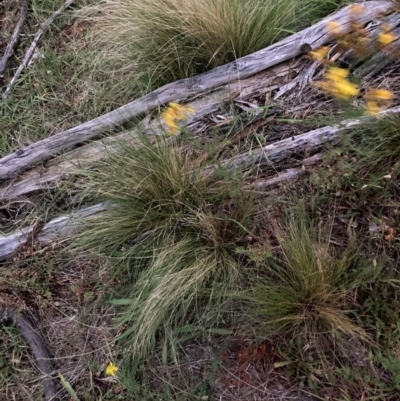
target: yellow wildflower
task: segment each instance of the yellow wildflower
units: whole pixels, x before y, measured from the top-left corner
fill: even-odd
[[[344,81],[339,81],[335,82],[333,86],[332,85],[331,93],[336,97],[340,99],[347,100],[351,97],[359,95],[358,94],[358,90],[356,85],[346,80],[342,80]]]
[[[342,68],[338,67],[330,67],[326,74],[325,75],[326,78],[334,80],[342,79],[348,77],[349,73],[349,70],[347,69]]]
[[[373,88],[365,93],[364,98],[366,101],[366,109],[365,113],[368,115],[377,115],[380,110],[387,106],[389,100],[393,99],[393,93],[385,89],[379,89]]]
[[[371,89],[364,95],[365,99],[372,99],[387,100],[391,100],[393,97],[393,93],[387,90],[383,89]]]
[[[380,33],[378,36],[378,43],[384,46],[386,46],[393,42],[393,41],[397,39],[397,37],[391,32],[386,32],[384,33]]]
[[[111,376],[115,376],[119,368],[114,364],[111,361],[107,366],[105,372],[106,375]]]
[[[362,13],[364,8],[363,9],[363,5],[359,4],[353,4],[350,9],[350,11],[354,14],[358,14]]]
[[[346,79],[349,74],[349,70],[336,67],[331,67],[324,76],[327,80],[326,81],[317,83],[317,86],[329,92],[334,96],[340,99],[347,100],[351,97],[358,95],[358,90],[357,85],[351,82]]]
[[[324,46],[314,51],[310,51],[308,54],[309,56],[315,60],[320,61],[322,61],[327,55],[330,49],[328,46]]]
[[[328,21],[327,23],[327,27],[329,31],[329,33],[333,35],[337,35],[341,33],[341,28],[340,30],[341,24],[335,21]]]
[[[366,109],[365,114],[368,115],[376,115],[379,113],[380,109],[377,102],[375,101],[367,101],[366,104]]]
[[[195,111],[193,107],[189,107],[180,105],[176,103],[170,102],[168,107],[161,115],[167,126],[169,135],[177,135],[180,130],[179,123],[184,121],[188,119],[193,112]]]

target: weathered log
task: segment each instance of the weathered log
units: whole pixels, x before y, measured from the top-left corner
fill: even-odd
[[[347,130],[359,126],[374,117],[363,116],[359,118],[344,120],[341,123],[316,129],[294,137],[282,140],[255,150],[251,154],[247,153],[243,153],[239,155],[223,161],[221,165],[229,170],[249,170],[255,165],[260,169],[273,168],[291,157],[301,155],[314,153],[323,147],[339,139],[339,134]],[[383,116],[398,113],[400,113],[400,105],[380,112],[379,114]],[[211,165],[208,169],[214,168]]]
[[[115,136],[91,142],[50,160],[45,164],[26,171],[22,175],[0,185],[0,200],[8,201],[28,194],[37,190],[57,187],[62,182],[79,169],[84,168],[107,156],[108,151],[117,151],[121,143],[134,140],[139,132],[144,132],[150,135],[163,134],[160,118],[156,118],[149,122],[145,122],[133,131],[123,132]],[[216,92],[194,101],[188,104],[197,111],[187,122],[187,128],[195,134],[203,127],[202,120],[213,113],[219,110],[222,103],[235,99],[242,99],[250,96],[262,96],[280,85],[285,83],[290,72],[297,71],[297,62],[282,64],[256,75],[241,81],[236,81],[231,84],[220,87]]]
[[[36,48],[41,37],[46,31],[53,22],[57,16],[58,16],[67,8],[74,3],[75,0],[66,0],[64,4],[51,16],[43,23],[41,25],[39,29],[36,33],[33,40],[31,45],[25,55],[22,62],[18,68],[12,79],[6,88],[2,96],[3,100],[7,99],[8,96],[11,91],[13,86],[18,79],[20,75],[25,68],[28,64],[32,57]]]
[[[88,140],[107,130],[111,129],[132,118],[143,114],[171,101],[185,101],[195,96],[235,80],[241,80],[297,56],[302,53],[301,48],[303,44],[310,44],[313,48],[317,48],[331,41],[327,26],[327,21],[335,21],[339,23],[344,32],[355,17],[349,10],[349,6],[326,18],[313,26],[291,36],[269,47],[197,76],[177,81],[166,85],[132,102],[102,116],[28,146],[0,159],[0,181],[8,179],[37,163],[48,159],[61,151]],[[389,0],[371,1],[363,5],[362,11],[357,16],[358,22],[363,24],[391,10],[393,3]]]
[[[304,154],[311,154],[317,152],[322,147],[338,139],[340,133],[348,129],[355,127],[368,120],[369,117],[362,117],[357,119],[344,120],[341,124],[320,128],[297,136],[292,139],[286,139],[253,151],[251,155],[247,153],[242,154],[227,160],[223,164],[229,169],[239,169],[246,170],[250,169],[255,165],[260,169],[268,167],[275,167],[280,163],[295,155]],[[60,237],[64,237],[73,233],[76,227],[76,220],[105,210],[110,206],[106,204],[99,204],[93,206],[84,208],[74,213],[56,218],[47,223],[37,235],[36,240],[42,243],[48,243]],[[7,259],[17,250],[19,246],[25,244],[29,239],[35,227],[28,227],[6,236],[0,236],[0,260]],[[383,115],[400,112],[400,106],[380,112]],[[211,165],[208,169],[214,168]]]
[[[15,26],[14,30],[3,55],[0,61],[0,76],[5,72],[9,58],[13,55],[15,47],[19,39],[20,34],[25,20],[27,15],[28,5],[28,0],[21,0],[20,11],[18,20]]]
[[[286,181],[290,181],[296,179],[300,177],[307,171],[305,167],[313,165],[321,161],[321,154],[315,154],[315,155],[305,159],[301,160],[301,167],[290,168],[271,177],[270,178],[257,180],[254,182],[245,186],[244,189],[249,190],[258,191],[262,191],[272,186],[279,184]]]
[[[99,204],[92,206],[83,208],[70,214],[63,215],[53,219],[43,226],[43,227],[34,239],[40,243],[48,243],[58,238],[65,238],[74,232],[81,219],[100,212],[107,208],[107,204]],[[15,251],[22,245],[26,244],[32,237],[35,227],[31,226],[26,228],[19,230],[12,234],[5,236],[0,236],[0,261],[5,260],[14,254]]]

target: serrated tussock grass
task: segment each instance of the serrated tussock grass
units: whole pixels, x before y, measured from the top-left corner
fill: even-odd
[[[377,176],[390,175],[394,181],[400,174],[400,117],[395,114],[383,116],[369,120],[364,124],[351,130],[343,135],[341,141],[342,148],[350,155],[356,156],[352,160],[353,168],[370,177]]]
[[[98,46],[102,49],[103,59],[113,59],[117,64],[126,66],[121,70],[130,71],[130,81],[143,84],[141,88],[157,86],[209,70],[261,49],[284,37],[292,26],[295,19],[295,11],[299,9],[299,2],[295,0],[278,0],[274,1],[256,0],[189,0],[184,2],[176,0],[105,0],[99,8],[99,13],[93,17],[97,29],[96,34]]]
[[[286,27],[294,18],[295,0],[264,1],[258,0],[245,1],[241,0],[190,0],[183,2],[176,0],[106,0],[97,22],[101,32],[101,38],[111,45],[107,51],[114,51],[116,56],[125,58],[127,64],[137,65],[139,75],[144,74],[161,83],[169,82],[211,69],[258,50],[281,38],[284,34],[281,29]]]
[[[85,228],[79,239],[80,246],[93,252],[105,253],[111,256],[116,275],[121,284],[115,291],[115,304],[124,304],[120,322],[125,328],[122,336],[132,348],[133,354],[140,357],[146,355],[154,343],[156,334],[161,329],[167,330],[187,322],[205,323],[207,317],[209,323],[220,314],[219,307],[224,300],[225,294],[235,290],[242,276],[234,251],[237,243],[248,231],[247,226],[253,209],[251,200],[241,189],[241,182],[230,177],[222,177],[213,170],[202,171],[205,157],[176,142],[161,140],[154,144],[144,137],[133,146],[122,145],[123,150],[118,153],[110,153],[108,159],[98,164],[93,171],[85,173],[84,186],[94,201],[109,202],[112,206],[109,210],[94,217],[85,222]]]
[[[280,254],[268,258],[265,263],[263,276],[257,277],[247,300],[251,306],[250,313],[266,335],[281,334],[300,339],[302,344],[314,344],[328,340],[332,343],[350,337],[367,340],[368,336],[364,329],[350,318],[350,312],[355,310],[357,306],[355,289],[361,284],[354,271],[360,272],[363,268],[359,263],[354,239],[350,239],[348,246],[339,254],[329,245],[330,235],[329,231],[320,229],[307,218],[303,207],[299,207],[292,211],[288,212],[281,225],[275,227],[280,247]],[[368,278],[367,267],[359,277]]]

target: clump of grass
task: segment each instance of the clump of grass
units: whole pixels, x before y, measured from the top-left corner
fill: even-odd
[[[267,335],[283,334],[313,343],[322,339],[339,340],[344,337],[367,338],[366,331],[349,318],[349,312],[356,307],[355,289],[359,283],[352,270],[357,269],[356,249],[353,240],[339,256],[329,245],[329,233],[320,232],[316,226],[308,220],[303,208],[289,213],[281,227],[277,227],[278,239],[282,255],[266,260],[264,277],[258,278],[250,296],[251,312]]]
[[[389,115],[371,120],[359,127],[357,127],[343,135],[342,140],[342,146],[349,155],[355,156],[352,161],[353,167],[369,177],[376,176],[391,175],[394,180],[400,173],[400,117],[395,114]]]
[[[324,14],[334,11],[343,1],[334,1],[322,2],[318,0],[301,1],[295,0],[218,0],[189,0],[184,2],[176,0],[106,0],[100,9],[100,14],[94,17],[98,31],[96,31],[97,43],[103,50],[98,66],[107,59],[112,59],[115,66],[120,65],[121,72],[126,78],[126,85],[136,87],[142,83],[141,89],[157,86],[209,70],[259,50],[281,39],[287,34],[305,26]]]
[[[160,1],[148,0],[107,0],[102,14],[98,20],[102,38],[112,45],[112,50],[118,58],[123,57],[126,61],[126,65],[136,66],[138,75],[151,76],[153,81],[164,83],[196,74],[213,68],[260,49],[281,38],[285,34],[280,30],[294,19],[295,0],[264,1],[256,0],[245,1],[241,0],[190,0],[183,2],[176,0],[164,0]]]
[[[84,247],[91,250],[116,256],[114,266],[121,284],[116,297],[122,298],[114,303],[126,305],[120,321],[125,324],[124,336],[132,347],[135,355],[144,356],[154,343],[156,333],[163,328],[167,330],[187,322],[205,323],[206,316],[218,316],[220,304],[226,292],[234,290],[242,274],[239,268],[234,251],[236,242],[247,232],[245,228],[252,210],[250,199],[240,190],[240,182],[220,177],[214,170],[202,170],[205,158],[184,146],[162,140],[154,144],[143,138],[134,146],[124,146],[122,152],[110,154],[108,160],[98,165],[96,170],[87,174],[86,188],[96,201],[107,201],[112,205],[108,211],[88,221],[80,237]]]

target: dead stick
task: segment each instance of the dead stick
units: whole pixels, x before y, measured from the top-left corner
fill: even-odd
[[[54,371],[46,345],[41,336],[28,317],[21,312],[17,312],[14,316],[13,320],[16,326],[29,345],[35,358],[37,366],[42,375],[42,379],[45,396],[45,401],[55,401],[57,392],[56,383],[54,377]]]
[[[11,91],[13,86],[19,77],[20,75],[31,59],[41,37],[46,31],[53,22],[57,16],[61,14],[64,10],[74,3],[75,0],[67,0],[56,12],[43,23],[41,25],[39,29],[36,33],[34,37],[33,41],[24,58],[2,96],[5,101]]]
[[[304,167],[313,165],[321,161],[321,154],[317,154],[312,156],[301,161],[302,167],[290,168],[271,177],[266,179],[258,180],[243,187],[246,190],[250,190],[259,191],[264,190],[269,187],[279,184],[285,181],[293,180],[302,176],[305,171]]]
[[[19,18],[9,42],[6,48],[3,56],[0,61],[0,76],[4,73],[9,59],[12,55],[14,51],[15,47],[17,43],[27,14],[28,4],[27,0],[21,0],[21,6]]]
[[[0,322],[13,322],[30,347],[36,361],[37,366],[43,377],[42,378],[45,396],[45,401],[57,401],[57,386],[54,376],[54,371],[46,344],[33,322],[24,311],[20,309],[16,303],[8,296],[4,294],[0,294]]]

